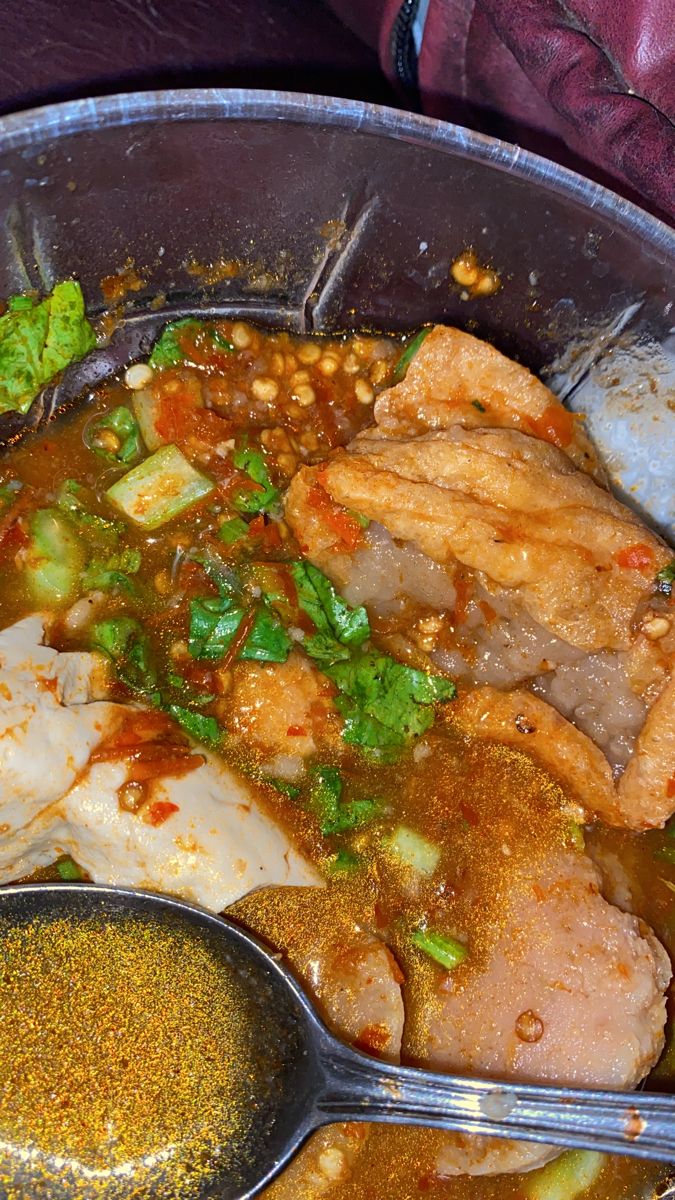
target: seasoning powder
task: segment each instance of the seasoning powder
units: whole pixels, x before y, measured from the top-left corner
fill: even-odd
[[[0,1195],[8,1200],[69,1197],[188,1199],[197,1196],[221,1170],[235,1179],[246,1158],[247,1134],[252,1125],[259,1074],[245,988],[233,969],[225,969],[213,950],[186,929],[162,928],[142,921],[93,919],[78,923],[63,919],[37,919],[19,928],[0,926]]]

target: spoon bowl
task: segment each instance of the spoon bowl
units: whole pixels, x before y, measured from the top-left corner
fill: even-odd
[[[227,1155],[204,1174],[197,1191],[189,1190],[190,1200],[252,1200],[282,1171],[311,1133],[327,1123],[358,1120],[419,1125],[570,1147],[593,1149],[667,1161],[675,1160],[675,1096],[572,1089],[445,1075],[387,1064],[352,1049],[335,1038],[321,1021],[305,993],[280,958],[239,925],[186,902],[148,892],[82,883],[12,885],[0,890],[0,958],[8,931],[38,921],[100,922],[102,927],[133,921],[166,932],[197,938],[210,951],[225,979],[235,977],[245,1000],[260,1062],[244,1153],[237,1155],[236,1171]],[[16,1183],[20,1180],[26,1151],[16,1146]]]

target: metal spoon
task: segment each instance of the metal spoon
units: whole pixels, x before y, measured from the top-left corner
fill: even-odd
[[[236,1179],[212,1175],[199,1196],[222,1200],[251,1200],[279,1174],[314,1130],[334,1122],[363,1121],[408,1124],[670,1161],[675,1160],[675,1095],[570,1089],[440,1074],[386,1064],[348,1047],[329,1033],[288,968],[255,938],[231,921],[179,900],[131,889],[117,889],[91,884],[24,884],[0,889],[0,916],[4,929],[41,917],[115,921],[135,919],[189,931],[205,940],[222,961],[223,970],[236,971],[246,985],[260,1033],[260,1051],[276,1062],[273,1093],[262,1105],[251,1134],[245,1164]]]

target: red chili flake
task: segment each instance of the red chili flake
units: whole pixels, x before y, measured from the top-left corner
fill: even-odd
[[[666,785],[666,794],[667,798],[672,798],[675,794],[675,774],[671,776]]]
[[[308,503],[319,511],[325,525],[336,534],[342,546],[350,552],[356,549],[362,538],[363,530],[358,520],[334,502],[321,483],[319,477],[319,481],[312,484],[308,494]]]
[[[362,1029],[355,1043],[356,1047],[372,1054],[380,1054],[388,1045],[390,1041],[390,1033],[386,1025],[373,1023],[366,1026]]]
[[[306,727],[299,725],[289,725],[287,732],[287,736],[291,737],[306,736],[307,732]]]
[[[252,538],[257,537],[263,534],[265,529],[265,520],[264,515],[260,514],[252,519],[248,527],[248,536]]]
[[[615,560],[620,567],[629,569],[642,570],[653,567],[654,559],[654,551],[650,546],[644,543],[636,543],[617,552],[614,556]]]
[[[146,822],[154,827],[160,826],[175,812],[179,811],[179,806],[172,802],[159,800],[149,805],[145,815]]]

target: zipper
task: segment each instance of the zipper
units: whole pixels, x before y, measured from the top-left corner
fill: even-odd
[[[418,62],[414,36],[414,26],[421,0],[404,0],[394,21],[391,38],[391,49],[393,68],[397,78],[411,100],[419,102],[418,69]]]

